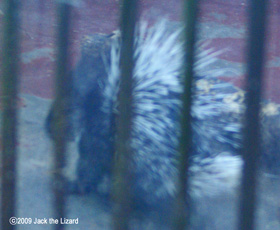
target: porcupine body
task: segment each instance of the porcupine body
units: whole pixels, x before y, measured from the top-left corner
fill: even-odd
[[[157,207],[171,204],[177,192],[176,188],[178,153],[178,140],[180,133],[180,126],[181,96],[183,88],[181,70],[184,53],[180,26],[170,30],[166,22],[162,21],[149,28],[144,22],[138,24],[136,31],[134,60],[135,58],[132,117],[131,144],[133,151],[133,156],[130,169],[134,179],[132,183],[132,194],[136,203],[151,207]],[[120,75],[119,64],[121,42],[118,36],[95,35],[84,42],[81,59],[73,73],[74,78],[73,89],[73,103],[66,114],[69,121],[69,127],[78,141],[79,155],[70,163],[71,189],[77,192],[85,192],[94,191],[105,196],[110,194],[111,176],[114,151],[113,146],[115,135],[115,119],[118,114],[118,106],[117,99]],[[244,109],[240,100],[244,100],[242,91],[225,82],[217,80],[217,70],[205,71],[207,65],[215,60],[215,53],[208,51],[202,51],[196,55],[193,104],[192,113],[193,147],[191,168],[189,172],[191,189],[190,194],[194,197],[215,195],[233,190],[238,183],[242,166],[242,159],[239,154],[241,143],[241,113]],[[49,133],[52,133],[52,111],[47,120]]]

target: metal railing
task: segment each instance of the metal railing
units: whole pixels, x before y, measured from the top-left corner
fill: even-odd
[[[120,86],[118,98],[119,104],[119,110],[120,114],[117,120],[117,135],[115,143],[115,151],[114,174],[115,180],[112,197],[116,204],[113,216],[113,225],[115,230],[129,230],[129,216],[131,212],[132,201],[131,197],[130,184],[132,179],[129,172],[129,164],[133,154],[131,147],[127,144],[131,137],[132,113],[132,100],[133,78],[132,79],[134,64],[133,56],[134,50],[134,34],[137,17],[137,8],[138,10],[137,0],[124,0],[122,6],[121,23],[121,40],[122,42],[120,58],[120,72],[122,77],[120,81]]]
[[[71,75],[69,69],[69,43],[70,21],[71,5],[66,3],[58,3],[57,10],[58,19],[57,38],[57,54],[55,90],[55,99],[53,107],[54,111],[54,142],[53,179],[53,190],[55,198],[54,201],[54,216],[57,220],[65,216],[65,180],[63,172],[63,168],[65,167],[65,161],[67,128],[67,121],[65,112],[69,106],[71,98],[71,90],[72,82]],[[64,229],[64,225],[59,224],[54,226],[58,230]]]
[[[264,66],[265,29],[267,8],[268,1],[264,1],[252,0],[251,2],[249,14],[250,18],[248,44],[248,50],[247,73],[246,82],[247,92],[245,105],[246,105],[244,130],[243,145],[243,150],[244,166],[242,178],[241,193],[241,199],[239,217],[240,222],[239,229],[244,230],[254,230],[254,218],[256,207],[256,184],[257,166],[261,151],[260,141],[261,143],[260,134],[260,104],[261,100],[262,78]]]
[[[17,179],[16,176],[17,150],[16,146],[17,140],[17,105],[18,83],[19,44],[19,37],[18,33],[19,23],[19,1],[15,0],[6,0],[4,3],[4,19],[3,40],[2,63],[2,76],[1,80],[2,88],[2,92],[1,101],[3,106],[2,119],[2,128],[1,132],[2,138],[1,169],[1,200],[2,204],[1,209],[1,229],[14,229],[14,226],[10,225],[9,218],[15,216],[16,200],[16,195],[15,187]]]

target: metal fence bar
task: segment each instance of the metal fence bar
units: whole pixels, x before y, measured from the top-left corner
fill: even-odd
[[[1,161],[2,165],[1,176],[1,200],[2,204],[1,209],[1,229],[15,229],[15,227],[8,222],[10,218],[15,216],[16,206],[16,193],[15,189],[16,179],[16,163],[17,151],[16,147],[17,133],[17,104],[18,82],[19,43],[19,38],[18,34],[19,22],[18,16],[19,16],[19,0],[6,0],[4,3],[5,10],[4,11],[4,26],[2,60],[2,99],[3,110],[2,117],[2,150]],[[15,220],[10,220],[12,222]]]
[[[259,116],[260,108],[262,79],[264,62],[265,32],[266,12],[268,1],[251,0],[251,2],[248,47],[249,45],[248,54],[247,87],[245,119],[244,136],[244,145],[243,154],[245,162],[243,172],[241,192],[241,199],[240,216],[238,229],[245,230],[250,230],[254,229],[254,215],[256,207],[256,176],[258,161],[260,157],[260,121]]]
[[[65,165],[66,139],[66,132],[67,122],[65,114],[66,108],[68,108],[71,99],[70,95],[71,89],[71,76],[69,73],[69,55],[68,51],[69,43],[70,19],[71,5],[63,2],[57,4],[58,23],[57,34],[57,54],[56,79],[55,90],[54,113],[55,127],[53,127],[55,131],[54,140],[54,176],[53,190],[55,198],[54,199],[54,217],[58,219],[65,217],[65,190],[65,179],[63,175],[63,168]],[[54,226],[58,230],[64,229],[64,225],[59,224]]]
[[[130,160],[133,153],[129,144],[131,135],[132,111],[132,92],[133,78],[132,80],[134,64],[133,55],[134,34],[137,15],[137,0],[124,0],[122,5],[121,22],[121,40],[122,42],[120,58],[120,70],[121,74],[119,96],[118,94],[119,111],[119,115],[117,119],[117,135],[115,143],[115,150],[116,152],[114,166],[114,182],[113,196],[116,206],[114,210],[113,222],[115,230],[124,230],[128,229],[129,221],[129,214],[131,210],[131,201],[132,203],[129,187],[130,189],[129,183],[131,183],[131,177],[129,171]]]
[[[196,36],[197,14],[199,2],[198,0],[185,0],[184,3],[183,20],[185,23],[184,35],[185,45],[185,52],[186,50],[185,58],[183,63],[184,85],[184,91],[182,97],[183,106],[181,116],[181,133],[179,145],[180,160],[179,165],[179,178],[178,195],[174,212],[175,216],[174,229],[181,230],[189,229],[190,227],[191,201],[187,195],[188,187],[188,174],[187,174],[190,162],[191,151],[192,147],[192,140],[191,117],[192,93],[192,89],[194,74],[194,65],[195,47]]]

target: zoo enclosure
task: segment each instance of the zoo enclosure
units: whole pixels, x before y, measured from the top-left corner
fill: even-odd
[[[18,37],[20,2],[16,0],[6,0],[4,13],[5,23],[3,33],[2,72],[2,103],[3,107],[2,124],[2,136],[1,199],[2,203],[1,212],[1,229],[14,229],[7,220],[15,214],[16,203],[15,198],[15,184],[17,180],[15,173],[17,162],[16,140],[17,134],[17,114],[16,105],[17,101],[19,46],[19,37]],[[261,78],[263,71],[263,60],[267,1],[257,1],[251,0],[248,46],[247,93],[246,117],[244,139],[244,152],[245,165],[243,174],[241,208],[239,213],[240,219],[240,229],[253,229],[255,204],[255,180],[257,162],[260,154],[259,138],[259,110],[261,90]],[[61,171],[64,164],[65,140],[61,137],[65,136],[63,109],[63,102],[67,96],[70,79],[67,79],[68,45],[69,14],[73,5],[60,0],[57,4],[59,18],[58,19],[59,25],[57,35],[57,43],[56,102],[59,126],[57,130],[58,134],[55,144],[56,168],[54,192],[56,199],[54,207],[55,216],[63,216],[65,211],[64,205],[65,201],[63,187],[64,181]],[[181,181],[177,208],[178,218],[175,225],[177,229],[184,229],[188,222],[188,216],[180,204],[185,203],[185,196],[187,189],[185,170],[188,170],[188,162],[189,156],[187,150],[191,148],[190,114],[194,48],[196,33],[197,8],[199,7],[199,1],[185,1],[184,18],[186,25],[186,54],[185,76],[185,91],[182,127],[183,131],[180,146],[182,158],[180,169]],[[131,88],[131,75],[133,67],[132,50],[133,33],[137,14],[137,0],[123,1],[122,8],[122,21],[121,19],[122,40],[126,42],[122,52],[121,59],[126,64],[122,65],[123,87]],[[129,125],[130,115],[120,112],[119,127],[127,127],[118,129],[119,137],[118,143],[124,143],[129,136],[130,129]],[[124,221],[126,207],[130,205],[127,199],[121,199],[118,215],[115,215],[115,229],[127,229],[127,220]],[[117,196],[129,197],[125,180],[116,189]],[[120,110],[129,111],[121,107],[131,102],[125,102],[126,98],[131,100],[131,95],[120,95]],[[116,167],[116,176],[124,178],[121,164],[127,165],[127,162],[117,162]],[[124,154],[131,154],[122,146],[116,146]],[[57,229],[64,228],[58,224]],[[120,90],[125,93],[128,90]]]

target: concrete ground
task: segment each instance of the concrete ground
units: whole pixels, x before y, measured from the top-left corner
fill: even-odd
[[[18,202],[17,217],[28,218],[52,218],[51,167],[51,144],[44,131],[44,120],[53,97],[53,83],[55,56],[55,31],[57,27],[55,6],[54,1],[35,0],[24,0],[22,4],[20,33],[21,31],[21,65],[20,100],[19,107],[20,115],[18,148],[19,152],[18,169]],[[242,0],[212,0],[210,1],[201,1],[199,35],[200,39],[207,42],[207,46],[217,50],[224,50],[219,56],[215,68],[229,68],[221,78],[243,88],[245,71],[247,28],[247,17],[248,1]],[[72,13],[71,48],[71,62],[73,67],[79,58],[79,49],[82,38],[88,34],[101,33],[110,33],[117,28],[119,14],[118,10],[119,0],[80,0]],[[269,12],[269,23],[267,35],[267,41],[264,98],[276,103],[280,104],[280,45],[279,41],[280,33],[280,3],[276,0],[272,0]],[[66,229],[110,229],[110,212],[97,197],[90,196],[69,196],[67,203],[67,218],[79,218],[79,225],[68,225]],[[260,176],[259,197],[257,216],[257,230],[280,230],[280,195],[280,180],[278,176]],[[229,229],[236,229],[236,214],[238,205],[238,195],[231,194],[226,196],[199,201],[198,208],[203,220],[201,229]],[[142,14],[151,21],[163,16],[171,20],[179,20],[182,8],[179,0],[141,0]],[[135,220],[135,225],[139,229],[165,229],[148,220]],[[53,229],[52,225],[33,225],[19,225],[18,230]],[[0,26],[2,27],[3,16],[1,12],[0,17]],[[4,1],[0,0],[0,11]]]

